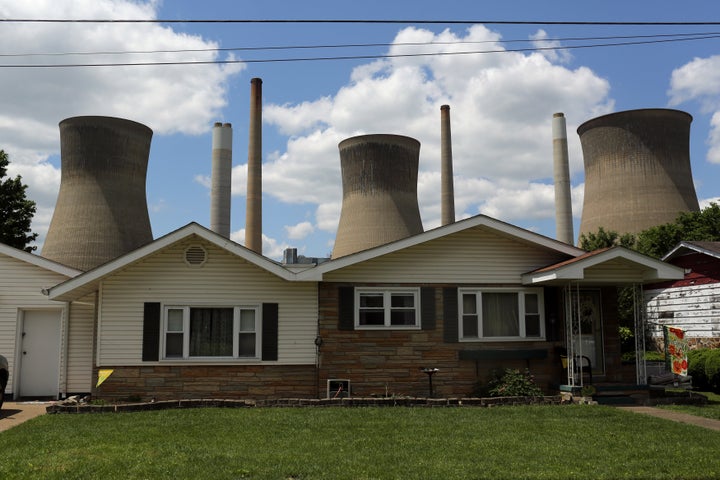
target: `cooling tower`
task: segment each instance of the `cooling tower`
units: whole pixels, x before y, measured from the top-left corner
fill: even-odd
[[[337,258],[423,232],[417,198],[417,186],[420,142],[405,136],[376,134],[349,138],[339,143],[343,192],[342,209],[332,258]]]
[[[61,184],[55,209],[42,251],[44,257],[83,271],[88,270],[153,241],[146,200],[146,177],[152,130],[144,125],[126,119],[92,116],[82,116],[63,120],[59,123],[61,142]]]
[[[262,109],[262,80],[254,77],[251,81],[250,116],[248,152],[247,177],[245,246],[259,254],[262,254]]]
[[[566,124],[565,118],[563,113],[554,113],[552,121],[553,150],[554,184],[556,216],[556,239],[565,243],[572,245],[574,240],[572,212],[571,191]]]
[[[450,117],[450,107],[442,104],[441,109],[441,225],[447,225],[455,222],[454,190],[453,175],[453,168],[452,147]]]
[[[665,109],[643,109],[615,113],[599,117],[586,122],[578,127],[584,157],[585,175],[585,192],[580,234],[593,233],[600,228],[621,233],[637,233],[650,227],[674,221],[681,212],[700,210],[693,182],[689,154],[689,142],[691,115],[681,111]]]
[[[210,229],[226,238],[230,237],[232,155],[232,127],[230,123],[223,124],[217,121],[213,126],[212,149],[211,199]]]

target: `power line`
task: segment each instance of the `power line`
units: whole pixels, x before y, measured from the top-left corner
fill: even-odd
[[[192,61],[138,62],[67,64],[0,64],[0,68],[54,68],[95,67],[144,66],[200,65],[271,63],[279,63],[321,61],[354,60],[439,56],[470,55],[501,53],[548,51],[596,48],[655,44],[720,38],[720,34],[712,34],[707,36],[697,37],[612,43],[581,45],[538,47],[532,47],[512,49],[448,52],[409,53],[405,54],[378,54],[313,57],[300,57],[294,58],[225,60]]]
[[[181,23],[196,24],[200,23],[211,24],[319,24],[458,24],[462,25],[473,24],[512,25],[556,25],[579,26],[703,26],[720,25],[720,21],[579,21],[560,21],[538,20],[519,21],[515,20],[489,20],[485,19],[463,20],[452,19],[440,20],[416,19],[43,19],[18,18],[14,19],[0,19],[0,23],[108,23],[112,24],[139,23]]]
[[[399,42],[383,43],[324,44],[308,45],[295,45],[244,47],[226,47],[195,49],[105,51],[48,52],[0,53],[0,57],[72,56],[107,55],[148,54],[186,53],[221,52],[232,52],[241,51],[245,52],[260,51],[328,49],[384,47],[399,46],[437,46],[460,45],[475,45],[491,43],[496,44],[526,43],[535,42],[562,42],[610,40],[650,39],[671,38],[688,39],[703,38],[712,38],[720,32],[699,32],[695,33],[683,33],[640,35],[577,37],[561,37],[551,38],[466,41]]]

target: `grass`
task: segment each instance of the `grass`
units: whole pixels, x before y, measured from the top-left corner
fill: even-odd
[[[708,401],[707,405],[700,406],[686,405],[669,405],[661,407],[671,410],[686,413],[693,415],[700,416],[717,420],[720,420],[720,395],[710,392],[698,392],[707,397]]]
[[[201,478],[224,479],[474,479],[489,478],[548,479],[621,479],[702,479],[720,477],[720,433],[602,406],[563,406],[551,407],[451,408],[302,408],[194,409],[120,414],[44,415],[0,434],[0,478],[71,479],[75,478],[170,479]]]

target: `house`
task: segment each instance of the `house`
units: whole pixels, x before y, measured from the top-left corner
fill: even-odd
[[[75,322],[73,304],[94,299],[94,341],[72,342],[72,355],[91,355],[93,381],[101,369],[113,372],[93,393],[104,398],[236,398],[325,397],[342,389],[354,395],[428,395],[428,378],[422,368],[437,369],[435,396],[466,396],[496,368],[529,368],[545,391],[576,379],[562,367],[560,352],[591,358],[597,379],[612,382],[642,381],[642,372],[621,366],[615,302],[617,284],[639,284],[682,278],[682,269],[619,247],[592,253],[480,214],[471,218],[319,264],[278,264],[194,223],[103,265],[49,288],[48,299],[69,305],[70,325]]]
[[[48,397],[55,398],[69,391],[87,391],[91,388],[92,366],[93,317],[92,302],[59,303],[48,299],[42,290],[76,276],[81,272],[19,249],[0,244],[0,353],[8,359],[10,375],[6,391],[9,397]]]
[[[685,274],[682,279],[649,285],[645,293],[648,319],[652,326],[653,338],[660,347],[663,341],[663,326],[673,326],[685,330],[687,340],[691,348],[720,348],[720,242],[699,242],[681,242],[663,257],[664,261],[684,269]]]

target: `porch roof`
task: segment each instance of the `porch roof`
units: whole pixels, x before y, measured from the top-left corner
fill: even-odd
[[[682,279],[684,275],[683,269],[626,248],[619,246],[596,250],[556,264],[550,265],[523,275],[522,282],[526,285],[565,285],[571,283],[578,283],[588,285],[604,285],[639,284],[652,283],[660,281]]]

